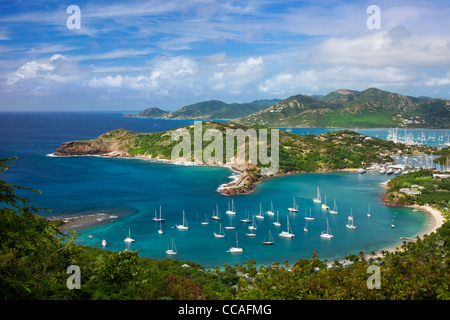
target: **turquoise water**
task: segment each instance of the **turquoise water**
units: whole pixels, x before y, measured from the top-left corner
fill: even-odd
[[[136,131],[158,131],[193,123],[189,121],[123,118],[119,113],[74,113],[61,114],[47,113],[37,114],[1,113],[0,118],[0,158],[15,155],[19,158],[3,177],[9,182],[41,190],[41,195],[23,192],[36,205],[50,208],[53,214],[87,214],[105,212],[120,216],[114,222],[78,231],[78,243],[100,248],[103,237],[108,241],[107,249],[116,251],[125,249],[138,250],[140,255],[158,259],[166,257],[165,250],[173,237],[178,250],[175,259],[195,261],[208,268],[217,265],[240,263],[252,258],[259,264],[288,261],[293,263],[300,258],[310,258],[315,250],[321,258],[335,259],[361,251],[369,252],[401,242],[400,237],[412,237],[426,226],[427,215],[404,208],[390,208],[383,205],[380,198],[385,188],[379,184],[389,177],[376,173],[357,174],[345,172],[314,174],[301,174],[265,179],[252,194],[227,197],[216,191],[221,184],[229,182],[232,172],[228,168],[174,165],[134,159],[115,159],[95,157],[48,157],[62,142],[77,139],[93,138],[109,130],[121,127]],[[240,222],[246,211],[251,215],[259,213],[260,202],[264,212],[270,209],[271,200],[279,216],[281,227],[274,227],[275,216],[265,216],[265,220],[257,220],[256,236],[252,238],[246,236],[248,225]],[[230,219],[236,230],[225,230],[226,238],[214,238],[213,233],[218,231],[220,223],[210,218],[218,205],[221,215],[223,228],[231,222],[225,211],[233,198],[238,213]],[[327,196],[327,203],[331,208],[335,198],[340,212],[336,215],[329,214],[312,201],[318,185],[323,199]],[[158,234],[159,224],[152,221],[155,211],[161,205],[166,222],[162,223],[163,234]],[[280,238],[278,234],[286,229],[286,217],[288,215],[294,235],[293,239]],[[334,236],[332,240],[323,240],[319,236],[326,227],[327,216]],[[177,224],[182,224],[182,211],[185,210],[190,230],[182,231],[173,227]],[[308,232],[303,232],[305,211],[309,212],[310,207],[315,220],[308,223]],[[236,244],[236,231],[243,253],[232,254],[225,252]],[[354,231],[345,227],[351,209],[357,227]],[[273,246],[266,246],[261,243],[267,236],[270,229],[275,241]],[[288,213],[287,208],[292,206],[294,196],[300,208],[298,213]],[[130,229],[135,242],[127,246],[123,241]],[[201,223],[207,214],[210,224],[204,227]],[[370,203],[372,218],[365,216]],[[393,219],[397,228],[390,228]]]

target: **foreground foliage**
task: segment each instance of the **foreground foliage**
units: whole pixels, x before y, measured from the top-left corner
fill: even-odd
[[[182,262],[177,260],[156,260],[139,256],[137,252],[116,252],[74,245],[75,234],[62,234],[54,223],[36,215],[41,209],[30,206],[28,199],[15,195],[18,189],[32,190],[8,184],[0,179],[0,298],[5,299],[216,299],[450,299],[450,274],[448,269],[450,245],[450,223],[448,222],[435,233],[413,242],[405,243],[401,252],[387,253],[381,258],[374,259],[351,255],[347,258],[354,263],[346,268],[337,261],[330,267],[314,253],[312,259],[301,259],[291,266],[287,263],[256,267],[255,261],[249,260],[240,265],[217,267],[212,270],[206,270],[199,265],[189,261]],[[69,265],[78,265],[81,271],[81,289],[68,290],[66,283],[69,276],[65,271]],[[372,264],[379,265],[381,272],[381,289],[367,289],[367,267]],[[5,173],[12,159],[0,159],[0,173]]]

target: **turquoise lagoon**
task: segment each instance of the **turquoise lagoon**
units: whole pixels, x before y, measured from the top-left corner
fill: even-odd
[[[94,157],[48,157],[63,141],[94,138],[107,131],[121,127],[135,131],[159,131],[193,123],[194,121],[124,118],[121,113],[0,113],[0,157],[19,156],[3,178],[8,182],[42,190],[42,195],[23,192],[35,205],[50,208],[53,215],[70,214],[78,215],[104,212],[119,216],[112,222],[91,228],[78,230],[77,243],[101,248],[102,238],[108,241],[106,249],[116,251],[128,249],[137,251],[142,256],[158,259],[166,258],[165,251],[173,238],[179,253],[173,258],[192,261],[208,267],[239,263],[253,259],[259,264],[288,261],[292,264],[301,258],[309,259],[316,250],[321,259],[338,259],[351,253],[368,252],[401,243],[401,237],[413,237],[427,225],[428,216],[423,212],[414,212],[409,208],[388,208],[380,200],[384,190],[382,184],[390,177],[374,172],[360,174],[340,172],[289,175],[264,179],[251,194],[228,197],[218,192],[219,186],[230,181],[233,172],[222,167],[176,165],[135,159],[117,159]],[[265,215],[264,220],[256,220],[257,228],[255,237],[247,237],[248,225],[239,221],[248,213],[251,217],[259,213],[260,203],[264,212],[270,209],[271,202],[278,213],[281,227],[272,225],[277,217]],[[311,201],[316,196],[317,186],[331,208],[336,198],[339,213],[335,216]],[[152,220],[160,205],[166,221],[162,223],[163,235],[157,232],[160,226]],[[295,237],[291,239],[282,238],[277,235],[285,229],[288,216]],[[213,233],[219,231],[219,222],[224,227],[232,223],[237,229],[225,231],[227,237],[215,238]],[[321,239],[320,234],[326,227],[327,217],[334,237],[330,240]],[[181,224],[184,209],[190,229],[183,231],[175,228],[175,224]],[[226,251],[236,244],[236,231],[243,253],[231,254]],[[231,199],[235,204],[237,213],[234,217],[225,214]],[[304,232],[305,212],[309,214],[310,207],[314,220],[308,223],[308,232]],[[345,226],[351,211],[357,229],[351,230]],[[288,213],[287,208],[292,206],[294,196],[299,207],[299,213]],[[276,243],[269,246],[261,244],[267,238],[270,230]],[[210,218],[217,205],[223,220],[217,221]],[[128,245],[123,242],[129,231],[136,241]],[[201,225],[207,215],[210,225]],[[370,204],[371,218],[366,216]],[[430,135],[434,130],[424,130]],[[396,228],[389,227],[394,221]]]

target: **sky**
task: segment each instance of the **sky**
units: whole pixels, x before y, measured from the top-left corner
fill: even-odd
[[[157,107],[170,111],[199,101],[220,100],[228,103],[277,98],[284,99],[297,94],[325,94],[338,89],[364,90],[373,87],[405,95],[450,98],[450,5],[448,0],[424,1],[411,0],[323,1],[258,0],[240,1],[228,0],[80,1],[6,1],[0,1],[0,111],[139,111],[149,107]],[[379,7],[379,15],[367,8],[372,5]],[[71,4],[80,8],[79,15],[71,9]]]

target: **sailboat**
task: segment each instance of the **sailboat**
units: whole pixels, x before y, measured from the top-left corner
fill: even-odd
[[[231,208],[230,210],[230,205],[228,202],[228,211],[227,209],[226,214],[233,215],[237,214],[236,213],[236,211],[233,200],[231,200]]]
[[[313,202],[317,203],[321,203],[321,199],[319,187],[317,187],[317,194],[316,198],[313,198]]]
[[[128,237],[124,239],[124,242],[130,243],[135,241],[135,240],[131,238],[130,230],[129,228],[129,233]]]
[[[274,244],[274,240],[272,236],[270,229],[269,232],[269,240],[265,240],[264,238],[263,244],[266,245],[270,245]]]
[[[273,203],[271,200],[271,209],[266,212],[268,215],[272,215],[273,217],[274,214]]]
[[[308,221],[307,219],[305,222],[305,224],[304,231],[307,232],[308,232],[308,227],[307,229]]]
[[[205,216],[205,221],[203,221],[202,220],[201,225],[208,225],[209,223],[206,213]]]
[[[370,205],[369,203],[369,207],[367,215],[369,217],[371,217],[370,209]]]
[[[323,204],[322,202],[321,208],[325,210],[329,210],[329,207],[326,203],[326,194],[325,196],[325,200]]]
[[[294,233],[293,235],[292,230],[289,224],[289,216],[287,216],[287,229],[286,231],[282,231],[279,235],[279,236],[288,238],[292,238],[294,237]]]
[[[102,241],[102,245],[104,248],[107,244],[106,240],[104,238]]]
[[[165,221],[166,219],[161,217],[161,206],[160,204],[159,217],[157,217],[157,212],[155,208],[155,218],[154,216],[153,221],[157,222],[161,221]]]
[[[259,214],[255,216],[257,219],[264,219],[264,217],[262,207],[260,202],[260,210]]]
[[[352,212],[351,210],[351,214],[348,218],[348,223],[346,225],[347,228],[351,229],[355,229],[356,227],[353,222],[354,222],[353,215],[352,216]]]
[[[255,230],[256,230],[256,228],[254,229],[249,227],[250,233],[246,233],[245,235],[251,237],[255,237],[256,235],[254,231]]]
[[[309,211],[309,216],[306,215],[306,210],[305,213],[305,220],[312,220],[316,219],[312,217],[311,214],[311,207]]]
[[[236,247],[232,247],[226,252],[233,253],[239,253],[243,252],[243,249],[238,247],[238,240],[237,231],[236,234]]]
[[[214,232],[214,236],[217,238],[221,238],[225,237],[225,233],[220,223],[219,228],[219,233]]]
[[[216,220],[220,220],[221,219],[220,217],[220,213],[218,207],[218,205],[216,205],[216,211],[213,210],[213,214],[212,219]]]
[[[163,234],[162,227],[162,223],[160,220],[160,227],[158,231],[158,234]]]
[[[277,209],[277,221],[273,222],[274,225],[278,227],[282,225],[280,223],[279,220],[279,213]]]
[[[236,229],[235,228],[232,224],[232,220],[230,215],[230,225],[225,227],[225,229],[230,230]]]
[[[185,215],[185,211],[183,209],[183,224],[181,225],[176,225],[177,229],[182,230],[188,230],[188,225],[187,220]]]
[[[327,219],[327,229],[326,231],[322,231],[321,235],[320,236],[321,238],[326,239],[330,239],[334,237],[331,233],[331,230],[329,224],[328,217]]]
[[[249,223],[253,222],[248,218],[248,212],[246,209],[246,218],[240,220],[241,222],[245,223]]]
[[[175,255],[177,254],[177,250],[173,239],[172,237],[172,249],[169,249],[169,247],[166,251],[165,250],[166,254],[171,255]]]
[[[331,214],[336,214],[338,213],[337,208],[336,201],[334,198],[334,205],[333,209],[328,212]]]
[[[252,222],[252,224],[247,228],[250,230],[257,230],[257,228],[255,224],[255,215]]]
[[[298,205],[296,203],[295,196],[293,199],[293,206],[292,208],[288,208],[288,211],[291,212],[298,212]]]

